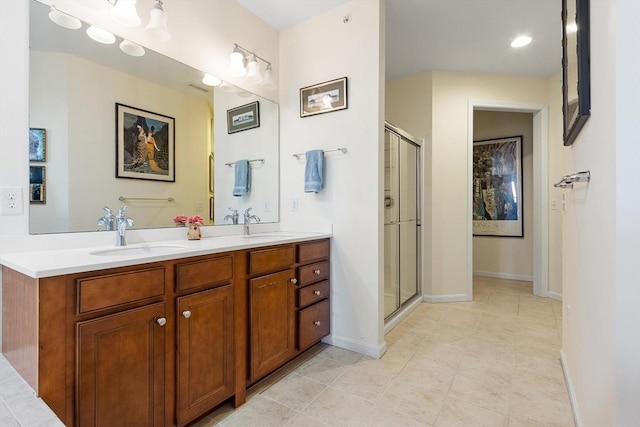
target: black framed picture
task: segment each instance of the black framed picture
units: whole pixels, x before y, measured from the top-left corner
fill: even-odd
[[[29,197],[30,203],[35,204],[46,204],[46,173],[45,166],[30,166],[29,175]]]
[[[116,177],[160,181],[175,182],[175,119],[171,117],[125,105],[116,103]]]
[[[346,109],[348,108],[347,95],[347,77],[337,79],[306,87],[300,89],[300,116],[303,117]]]
[[[522,135],[504,138],[478,141],[473,142],[473,236],[484,236],[523,237],[522,200]]]
[[[230,134],[255,128],[260,127],[259,100],[251,103],[234,108],[227,111],[227,116],[228,134]]]
[[[46,129],[40,128],[30,128],[29,133],[29,160],[33,162],[46,162]]]

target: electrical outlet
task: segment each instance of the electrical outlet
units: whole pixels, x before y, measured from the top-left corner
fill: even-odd
[[[23,214],[23,208],[22,187],[3,187],[1,192],[2,198],[0,208],[0,214],[5,215],[19,215]]]
[[[268,199],[264,201],[263,207],[263,211],[265,212],[269,212],[270,210],[270,199],[269,201]]]
[[[298,208],[299,202],[298,198],[291,198],[290,201],[290,211],[293,212],[298,212]]]

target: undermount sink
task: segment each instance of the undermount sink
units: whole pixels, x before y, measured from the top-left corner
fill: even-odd
[[[105,256],[126,256],[149,255],[161,255],[175,252],[177,250],[189,248],[185,245],[173,244],[167,244],[163,245],[150,245],[126,247],[119,247],[88,252],[92,255]]]
[[[241,236],[242,238],[247,239],[265,239],[284,238],[288,238],[293,237],[292,235],[288,234],[274,234],[268,233],[270,234],[257,234],[245,235]]]

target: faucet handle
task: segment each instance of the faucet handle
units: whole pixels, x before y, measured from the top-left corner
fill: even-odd
[[[107,218],[108,217],[113,216],[113,212],[112,211],[108,206],[104,206],[103,209],[106,213]]]
[[[235,214],[239,213],[238,212],[238,210],[231,207],[229,207],[228,210]]]
[[[252,207],[248,207],[245,211],[244,213],[245,215],[249,215],[249,214],[252,209]]]
[[[127,205],[123,205],[118,211],[118,217],[122,218],[123,216],[124,218],[124,214],[125,210],[129,207]]]

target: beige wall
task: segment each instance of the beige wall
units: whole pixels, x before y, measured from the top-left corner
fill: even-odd
[[[519,113],[475,110],[473,121],[473,141],[500,138],[514,136],[522,136],[522,180],[523,196],[521,204],[523,225],[523,237],[493,237],[473,236],[473,268],[474,274],[523,280],[533,280],[533,233],[540,231],[533,229],[533,115],[529,113]]]

